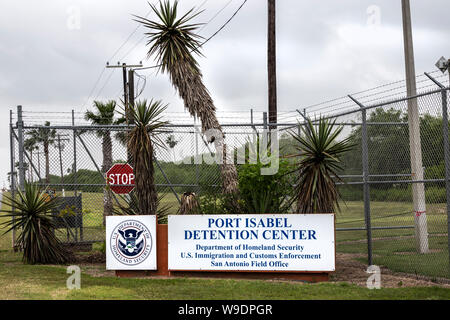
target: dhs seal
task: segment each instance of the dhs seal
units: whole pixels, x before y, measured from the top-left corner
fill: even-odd
[[[140,264],[148,257],[152,250],[153,239],[150,230],[142,223],[135,220],[126,220],[116,226],[111,233],[110,244],[111,251],[116,260],[123,264],[131,266]]]

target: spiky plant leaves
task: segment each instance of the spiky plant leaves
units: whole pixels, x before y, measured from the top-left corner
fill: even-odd
[[[155,147],[164,147],[164,144],[157,134],[157,130],[168,123],[162,120],[162,114],[166,109],[168,105],[163,105],[161,101],[150,101],[144,100],[142,101],[137,101],[134,106],[130,106],[129,113],[132,118],[135,125],[129,133],[127,146],[133,160],[135,177],[135,190],[141,211],[141,214],[147,214],[152,215],[157,213],[157,193],[154,181],[154,168],[153,163]]]
[[[238,195],[238,181],[236,167],[228,157],[222,129],[216,116],[216,109],[212,99],[203,82],[201,71],[193,53],[201,55],[200,49],[201,45],[200,41],[201,37],[194,32],[201,24],[192,23],[192,20],[200,13],[194,13],[192,8],[178,18],[178,1],[171,2],[166,0],[160,2],[159,7],[149,4],[160,21],[153,21],[137,15],[135,20],[149,30],[146,34],[148,38],[147,46],[149,46],[148,57],[155,55],[159,65],[159,70],[169,75],[172,84],[184,101],[184,105],[191,115],[200,119],[203,133],[212,129],[217,130],[222,138],[208,137],[209,141],[214,143],[217,154],[222,154],[223,160],[221,166],[222,183],[225,193]]]
[[[6,228],[5,234],[15,229],[19,232],[17,243],[20,248],[23,248],[23,262],[29,264],[66,264],[74,259],[72,252],[66,249],[55,234],[54,221],[52,216],[52,212],[57,209],[59,200],[57,197],[53,198],[49,198],[46,193],[35,184],[25,183],[24,191],[18,190],[18,195],[15,199],[5,194],[1,202],[8,207],[15,207],[15,211],[7,210],[0,210],[8,214],[1,216],[15,218],[4,222],[1,225]]]
[[[140,209],[140,203],[137,194],[134,192],[132,192],[127,195],[119,195],[120,200],[116,204],[113,209],[113,215],[142,215],[143,210]],[[163,204],[163,199],[165,198],[165,194],[162,194],[157,197],[156,206],[158,207],[156,212],[158,223],[161,224],[167,223],[167,217],[171,208],[168,204]]]
[[[336,127],[335,122],[321,117],[315,124],[309,118],[304,126],[300,126],[301,132],[291,132],[292,137],[294,138],[297,144],[296,150],[299,152],[295,155],[300,158],[297,171],[298,175],[298,182],[295,188],[295,195],[297,203],[297,213],[333,213],[339,209],[339,193],[336,185],[336,181],[342,181],[338,174],[342,169],[342,165],[341,158],[343,154],[351,150],[353,146],[348,138],[338,141],[338,137],[342,133],[343,127],[341,126]]]
[[[199,202],[195,193],[191,192],[184,192],[181,198],[181,204],[179,210],[179,214],[184,215],[195,214],[199,214],[200,212],[200,206]]]

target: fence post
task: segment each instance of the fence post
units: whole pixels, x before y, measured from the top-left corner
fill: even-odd
[[[196,190],[198,194],[200,192],[199,177],[199,164],[201,164],[199,157],[198,135],[197,125],[196,122],[196,118],[194,116],[194,123],[193,132],[194,136],[195,152],[194,164],[195,168],[196,180],[197,189]]]
[[[75,120],[74,111],[72,108],[72,116],[73,136],[73,162],[72,171],[74,186],[74,195],[76,198],[77,194],[77,149],[76,136],[77,132],[75,128]]]
[[[268,122],[267,117],[267,112],[263,112],[263,128],[266,129],[267,129],[267,120]]]
[[[11,163],[10,182],[10,189],[11,199],[15,199],[16,178],[15,173],[15,149],[13,133],[14,127],[13,129],[12,114],[12,110],[10,110],[10,159]],[[15,240],[16,238],[16,232],[15,228],[13,228],[12,233],[12,248],[14,249],[16,246]],[[15,212],[15,206],[12,202],[11,206],[11,210],[14,214]],[[13,225],[15,221],[15,217],[13,215],[12,219]]]
[[[370,194],[369,173],[368,144],[367,121],[367,113],[365,107],[359,102],[351,96],[347,96],[352,100],[361,108],[362,118],[362,154],[363,176],[363,186],[364,208],[364,212],[366,228],[367,236],[368,260],[368,266],[373,265],[372,242],[372,228],[371,223],[370,200]]]
[[[22,106],[18,105],[17,108],[18,119],[17,124],[18,132],[19,164],[19,173],[18,171],[19,179],[19,187],[22,191],[24,190],[25,182],[25,177],[24,156],[24,148],[23,127]]]
[[[447,212],[448,236],[447,234],[448,240],[449,262],[450,265],[450,179],[450,160],[449,139],[448,116],[447,89],[442,89],[442,105],[443,127],[443,139],[444,149],[445,171],[445,176],[446,196]]]
[[[424,74],[432,81],[441,89],[442,105],[442,110],[443,128],[442,126],[443,134],[444,160],[445,164],[445,177],[446,195],[447,217],[447,230],[449,261],[449,275],[450,273],[450,216],[450,160],[449,139],[448,116],[448,111],[447,88],[443,84],[438,81],[426,72]],[[450,76],[450,69],[449,74]]]

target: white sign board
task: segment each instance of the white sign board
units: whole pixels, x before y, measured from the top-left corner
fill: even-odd
[[[152,215],[144,216],[106,216],[106,270],[157,270],[156,255],[156,217]]]
[[[213,271],[217,270],[240,271],[256,270],[263,271],[325,271],[329,272],[335,270],[335,222],[333,214],[315,214],[301,215],[297,214],[275,215],[265,214],[261,215],[172,215],[168,216],[168,270],[206,270]]]

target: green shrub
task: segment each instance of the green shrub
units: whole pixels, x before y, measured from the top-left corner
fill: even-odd
[[[242,210],[246,213],[285,213],[289,211],[290,203],[292,196],[293,175],[289,174],[293,169],[287,160],[280,159],[278,171],[273,175],[261,175],[261,169],[270,165],[264,165],[260,162],[253,164],[245,164],[239,167],[238,171],[239,187],[240,195],[243,205]]]

